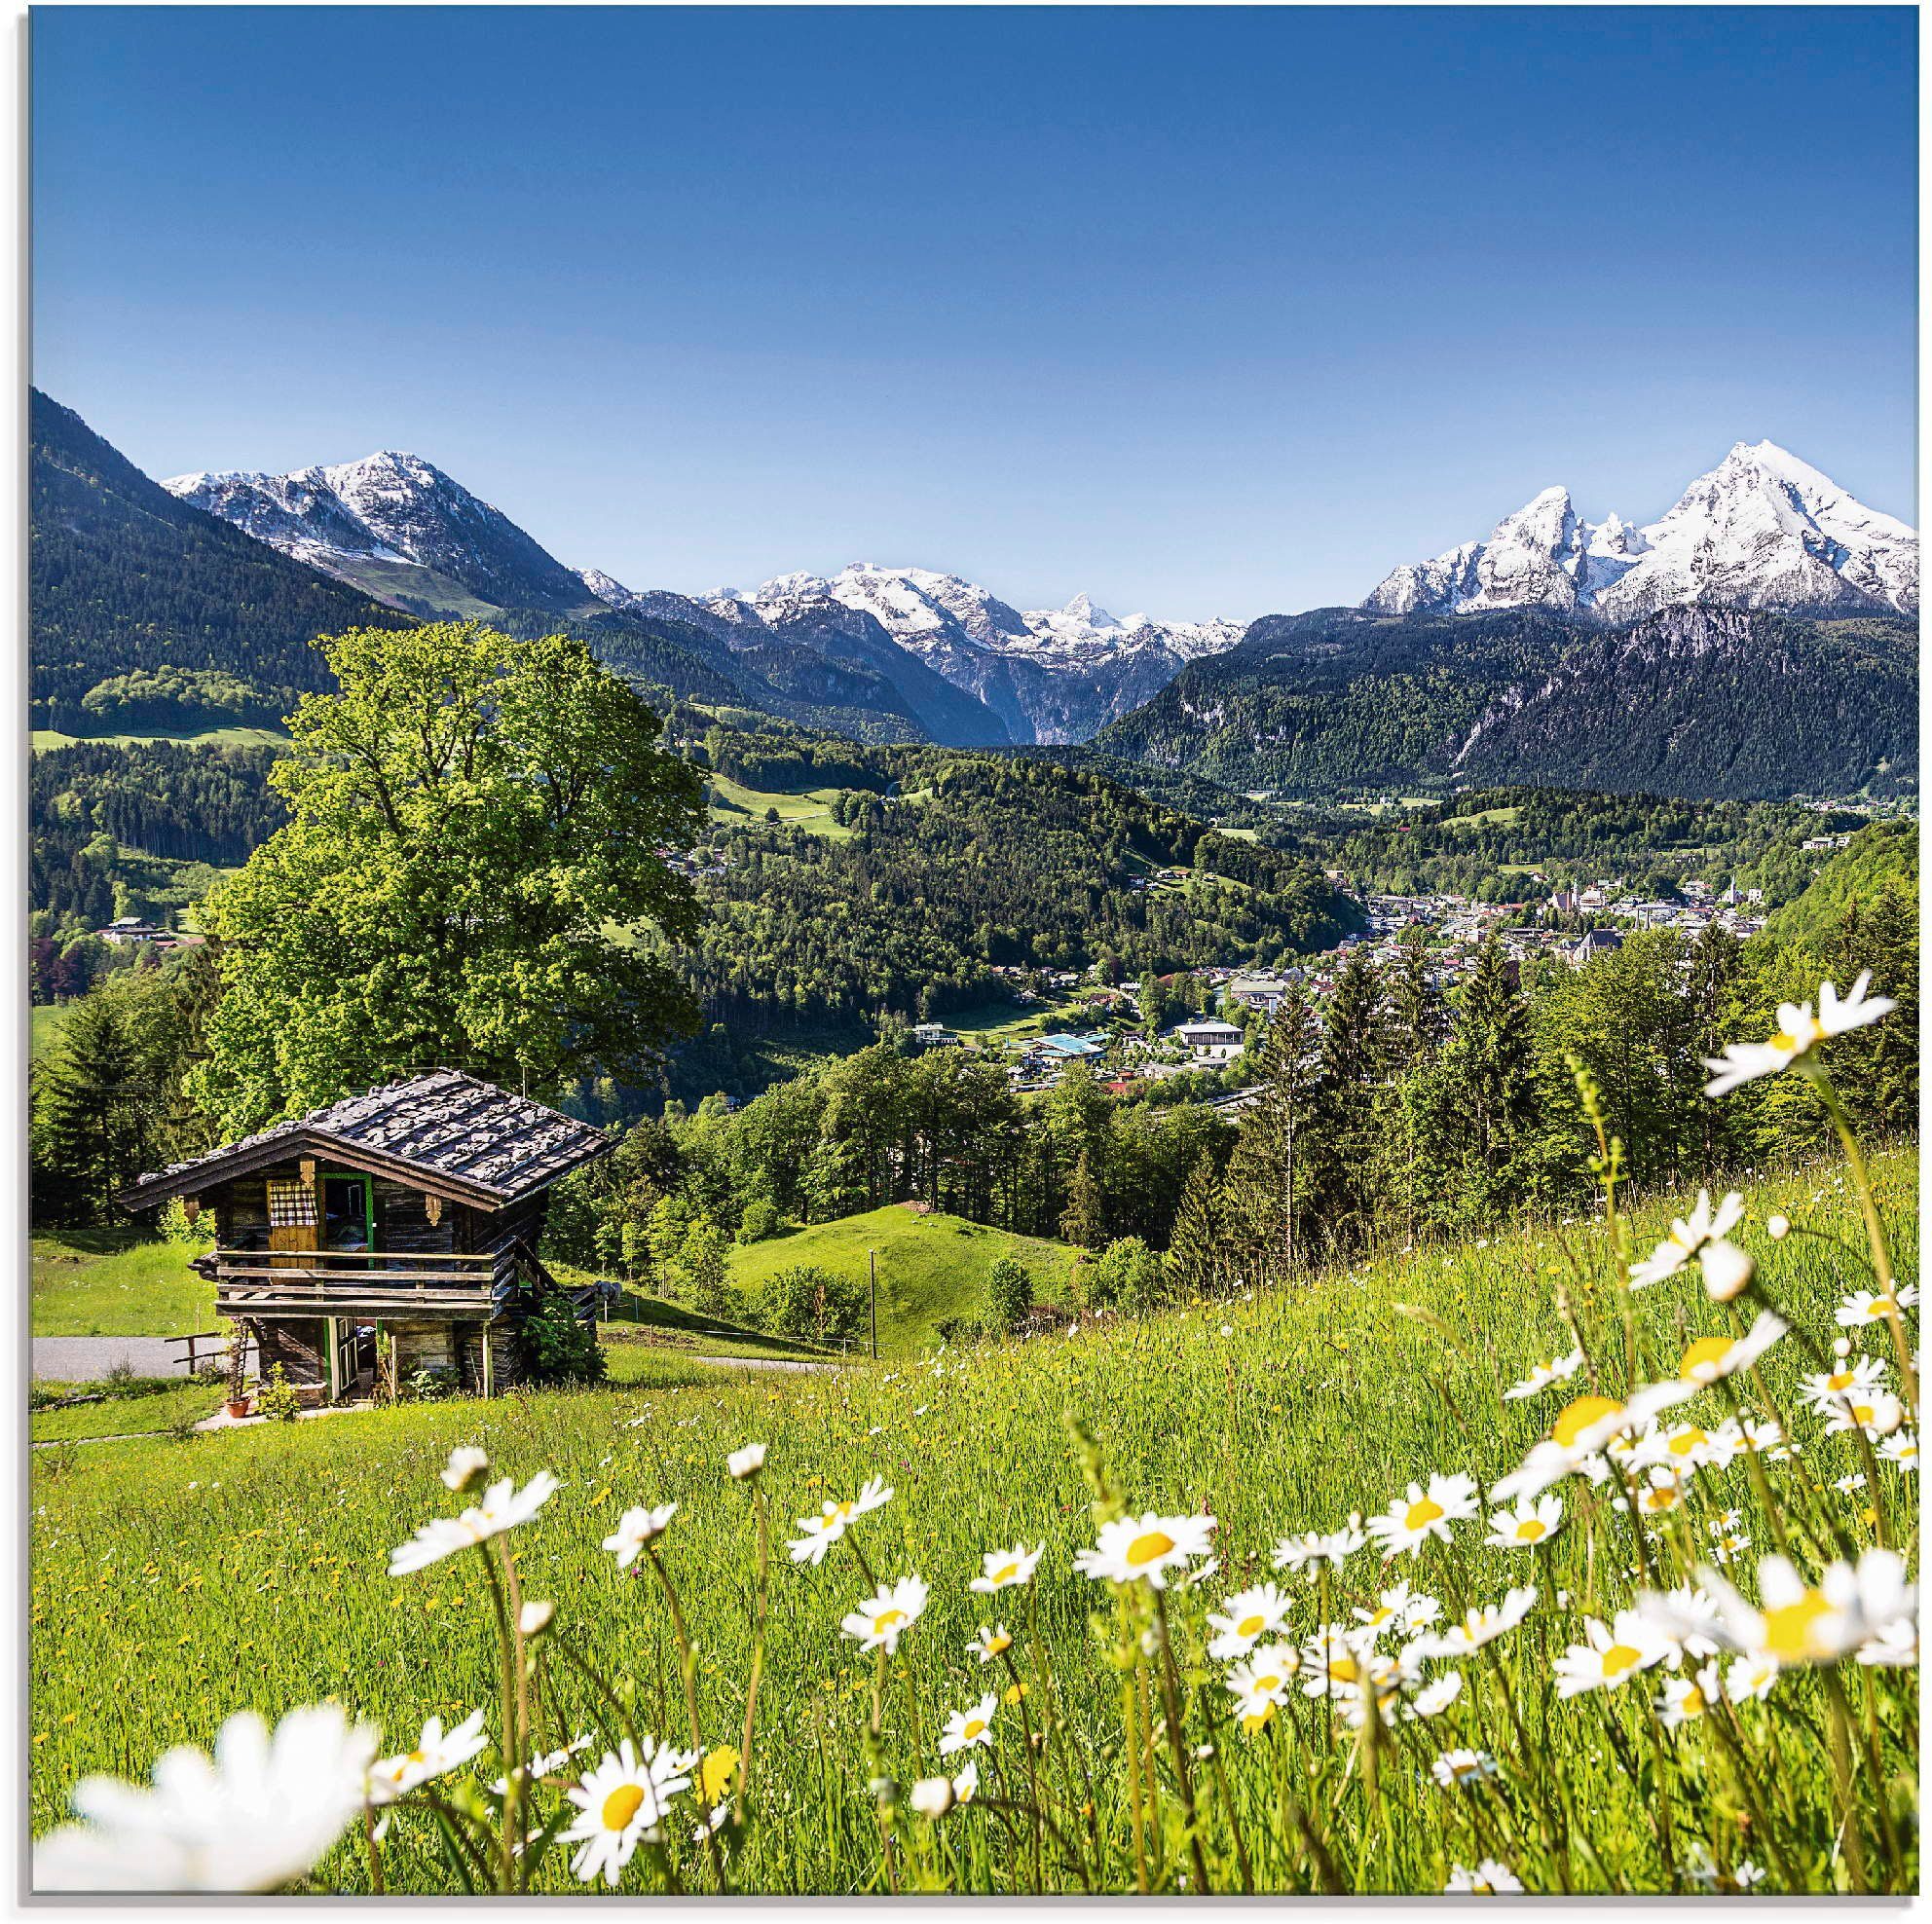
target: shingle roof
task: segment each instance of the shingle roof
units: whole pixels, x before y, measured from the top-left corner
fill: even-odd
[[[128,1207],[143,1207],[300,1153],[312,1151],[487,1206],[500,1206],[519,1200],[613,1146],[604,1133],[535,1101],[455,1070],[441,1070],[354,1095],[155,1173],[141,1176],[120,1199]]]

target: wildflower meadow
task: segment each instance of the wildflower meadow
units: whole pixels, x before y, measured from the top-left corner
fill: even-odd
[[[1826,1076],[1830,1037],[1886,1013],[1860,986],[1780,1014],[1777,1036],[1714,1065],[1716,1096],[1755,1075],[1802,1075],[1840,1127],[1839,1155],[1689,1198],[1630,1200],[1629,1153],[1584,1074],[1578,1091],[1597,1127],[1598,1211],[1455,1246],[1401,1250],[1314,1282],[1140,1317],[1071,1318],[1061,1334],[820,1375],[739,1377],[656,1392],[584,1391],[401,1410],[197,1440],[46,1453],[35,1462],[31,1728],[36,1887],[414,1892],[1910,1892],[1917,1881],[1915,1158],[1853,1138]]]

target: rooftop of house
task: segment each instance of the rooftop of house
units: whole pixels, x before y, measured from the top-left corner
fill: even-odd
[[[164,1170],[141,1176],[120,1199],[128,1206],[139,1209],[301,1155],[312,1154],[400,1180],[457,1201],[494,1209],[518,1201],[612,1147],[608,1136],[552,1109],[457,1070],[442,1069],[372,1090],[282,1123]]]

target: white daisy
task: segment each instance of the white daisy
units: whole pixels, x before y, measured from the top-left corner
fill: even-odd
[[[339,1705],[301,1707],[285,1715],[272,1733],[261,1716],[247,1711],[229,1718],[216,1735],[213,1756],[186,1745],[167,1752],[154,1765],[151,1789],[102,1775],[82,1779],[70,1795],[81,1824],[63,1825],[34,1844],[32,1881],[35,1892],[271,1892],[310,1872],[363,1807],[366,1776],[377,1743],[374,1727],[351,1724]]]
[[[1704,1387],[1751,1366],[1788,1332],[1789,1326],[1779,1314],[1767,1309],[1760,1312],[1749,1331],[1742,1337],[1716,1336],[1701,1338],[1690,1345],[1681,1360],[1679,1378]]]
[[[1442,1753],[1430,1765],[1431,1774],[1438,1785],[1445,1789],[1472,1790],[1500,1775],[1500,1767],[1494,1757],[1483,1751],[1463,1748]]]
[[[629,1569],[647,1545],[665,1532],[678,1507],[674,1501],[654,1508],[637,1507],[627,1509],[619,1518],[615,1532],[602,1542],[602,1548],[614,1554],[617,1570]]]
[[[916,1573],[910,1574],[865,1602],[841,1620],[841,1633],[859,1642],[862,1651],[881,1647],[890,1655],[896,1652],[900,1639],[925,1610],[930,1589]]]
[[[488,1467],[487,1454],[476,1446],[461,1446],[453,1450],[445,1467],[440,1473],[440,1478],[452,1493],[462,1493],[485,1473]]]
[[[1224,1681],[1225,1688],[1237,1698],[1237,1715],[1249,1719],[1284,1702],[1301,1666],[1301,1655],[1292,1646],[1277,1642],[1259,1647],[1244,1662],[1232,1667]]]
[[[1584,1618],[1585,1644],[1572,1646],[1553,1660],[1558,1698],[1568,1698],[1589,1690],[1620,1686],[1640,1672],[1667,1658],[1671,1645],[1636,1610],[1620,1610],[1610,1627],[1593,1617]]]
[[[369,1802],[381,1806],[394,1801],[412,1790],[461,1765],[484,1749],[488,1741],[483,1729],[483,1712],[480,1708],[462,1723],[445,1733],[440,1717],[431,1717],[423,1726],[416,1746],[409,1752],[375,1761],[369,1770]]]
[[[1801,1391],[1809,1406],[1821,1415],[1831,1415],[1845,1402],[1883,1389],[1886,1367],[1884,1361],[1876,1357],[1861,1355],[1855,1358],[1847,1357],[1833,1371],[1804,1374],[1801,1379]]]
[[[949,1756],[976,1745],[990,1749],[992,1742],[991,1725],[997,1707],[997,1696],[988,1692],[968,1710],[949,1713],[937,1747],[941,1756]]]
[[[1807,1584],[1789,1559],[1777,1555],[1762,1560],[1758,1574],[1762,1607],[1756,1609],[1715,1572],[1703,1572],[1727,1646],[1748,1654],[1765,1653],[1783,1666],[1832,1662],[1896,1621],[1915,1621],[1915,1590],[1907,1580],[1905,1563],[1894,1551],[1874,1549],[1863,1553],[1856,1566],[1840,1561],[1828,1566],[1815,1585]]]
[[[1475,1651],[1514,1629],[1522,1622],[1536,1603],[1539,1593],[1535,1586],[1527,1585],[1508,1589],[1501,1605],[1471,1608],[1461,1621],[1446,1628],[1441,1634],[1418,1640],[1418,1653],[1428,1656],[1460,1656]]]
[[[1708,1190],[1700,1189],[1696,1205],[1688,1218],[1673,1219],[1668,1236],[1656,1245],[1651,1257],[1630,1267],[1630,1285],[1634,1290],[1667,1280],[1708,1245],[1725,1238],[1743,1216],[1743,1197],[1737,1192],[1728,1193],[1714,1211]]]
[[[1574,1349],[1568,1354],[1536,1363],[1525,1378],[1503,1392],[1505,1400],[1518,1400],[1534,1396],[1552,1385],[1570,1379],[1582,1365],[1584,1358],[1581,1349]]]
[[[1489,1518],[1490,1534],[1485,1540],[1489,1545],[1506,1549],[1532,1549],[1551,1536],[1561,1525],[1564,1509],[1561,1498],[1553,1494],[1546,1494],[1538,1498],[1526,1498],[1512,1510],[1505,1507],[1492,1512]]]
[[[841,1501],[827,1500],[817,1516],[798,1519],[802,1536],[787,1542],[793,1562],[819,1565],[834,1544],[841,1538],[857,1518],[882,1506],[896,1493],[879,1478],[871,1479],[854,1498]]]
[[[1712,1663],[1702,1667],[1690,1678],[1671,1678],[1666,1680],[1655,1706],[1659,1719],[1666,1728],[1676,1729],[1701,1716],[1723,1696],[1718,1666]]]
[[[1487,1895],[1521,1893],[1524,1887],[1512,1871],[1494,1859],[1484,1857],[1473,1869],[1456,1864],[1444,1888],[1445,1893]]]
[[[1705,1058],[1705,1067],[1715,1073],[1704,1093],[1718,1098],[1748,1081],[1777,1072],[1798,1062],[1820,1042],[1879,1019],[1897,1005],[1888,997],[1866,995],[1871,972],[1861,972],[1846,996],[1840,1000],[1833,982],[1820,984],[1818,1016],[1813,1017],[1810,1005],[1780,1004],[1777,1031],[1764,1044],[1727,1044],[1722,1058]]]
[[[763,1443],[752,1443],[728,1454],[725,1461],[728,1474],[732,1479],[742,1481],[755,1477],[763,1468],[768,1449]]]
[[[969,1587],[974,1592],[991,1594],[1003,1588],[1022,1585],[1030,1580],[1044,1551],[1044,1542],[1028,1551],[1023,1542],[1015,1544],[1011,1549],[985,1553],[983,1557],[983,1574],[971,1580]]]
[[[1914,1430],[1901,1429],[1880,1441],[1877,1454],[1880,1458],[1892,1462],[1902,1474],[1916,1474],[1918,1448]]]
[[[449,1556],[481,1543],[531,1519],[560,1485],[547,1470],[539,1470],[521,1492],[514,1492],[511,1479],[505,1478],[488,1487],[479,1502],[453,1518],[438,1518],[419,1528],[413,1540],[391,1551],[389,1574],[395,1577],[418,1571]]]
[[[1475,1515],[1477,1508],[1473,1479],[1466,1474],[1430,1474],[1427,1490],[1412,1481],[1404,1497],[1393,1499],[1386,1513],[1369,1519],[1368,1530],[1383,1545],[1385,1561],[1405,1550],[1414,1555],[1430,1537],[1450,1541],[1450,1523]]]
[[[593,1882],[601,1873],[608,1887],[615,1887],[621,1871],[641,1843],[662,1842],[662,1825],[672,1796],[690,1788],[690,1774],[697,1753],[681,1753],[644,1738],[641,1758],[626,1737],[614,1753],[610,1753],[565,1794],[580,1813],[557,1840],[580,1845],[571,1860],[572,1872],[582,1882]]]
[[[1573,1400],[1555,1419],[1549,1437],[1534,1446],[1518,1468],[1493,1485],[1492,1496],[1504,1502],[1536,1496],[1569,1474],[1592,1469],[1592,1462],[1614,1438],[1641,1428],[1662,1410],[1694,1395],[1700,1386],[1681,1380],[1641,1386],[1625,1402],[1593,1393]]]
[[[1006,1625],[1002,1623],[995,1626],[979,1625],[975,1638],[969,1642],[968,1647],[976,1655],[983,1666],[992,1662],[1011,1647],[1014,1640]]]
[[[1208,1515],[1165,1516],[1150,1512],[1140,1517],[1122,1517],[1101,1527],[1096,1547],[1076,1553],[1075,1567],[1096,1580],[1129,1581],[1144,1580],[1157,1590],[1166,1587],[1167,1573],[1192,1557],[1207,1555],[1215,1521]]]
[[[1873,1323],[1888,1321],[1894,1312],[1913,1307],[1919,1298],[1915,1285],[1908,1284],[1897,1288],[1890,1295],[1861,1290],[1852,1292],[1843,1299],[1836,1314],[1836,1321],[1840,1327],[1851,1328]]]
[[[1246,1654],[1264,1637],[1279,1634],[1285,1626],[1289,1606],[1287,1597],[1272,1583],[1265,1583],[1231,1594],[1208,1619],[1208,1628],[1214,1633],[1208,1646],[1209,1656],[1217,1660],[1230,1660]]]

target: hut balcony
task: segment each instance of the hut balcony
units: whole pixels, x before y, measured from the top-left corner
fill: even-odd
[[[354,1316],[368,1319],[426,1315],[490,1317],[501,1288],[514,1283],[520,1251],[514,1245],[473,1253],[357,1252],[312,1250],[273,1253],[259,1249],[217,1248],[196,1265],[216,1281],[216,1312],[232,1316],[295,1315]]]

